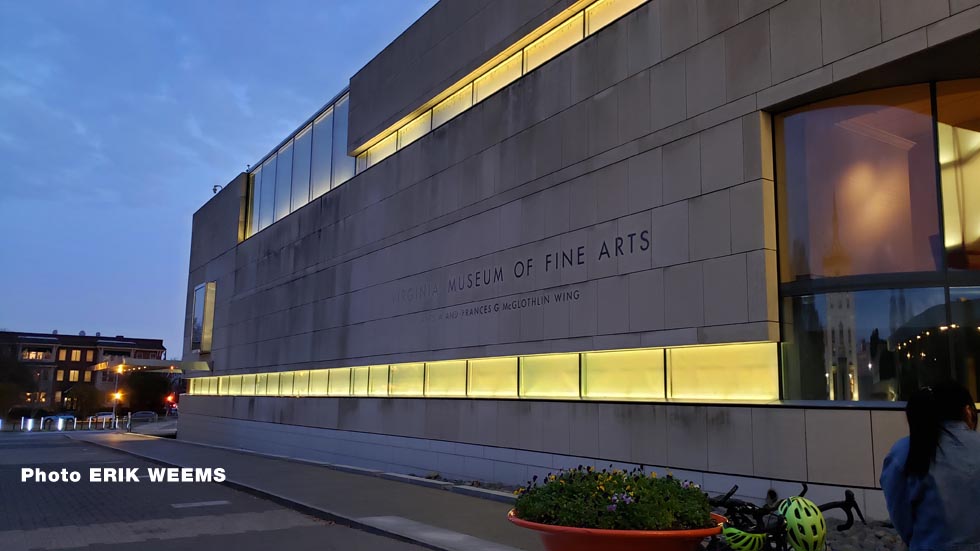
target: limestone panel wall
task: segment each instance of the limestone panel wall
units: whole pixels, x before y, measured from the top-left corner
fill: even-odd
[[[181,414],[279,424],[283,431],[298,426],[520,450],[604,461],[655,466],[667,469],[862,488],[879,488],[881,462],[894,443],[908,432],[902,409],[861,410],[825,408],[672,404],[606,403],[511,400],[219,397],[183,396]]]
[[[878,483],[881,463],[893,443],[906,434],[904,415],[900,410],[867,410],[631,404],[471,400],[388,400],[317,398],[202,398],[183,397],[177,437],[181,439],[294,457],[418,475],[436,472],[449,479],[486,481],[519,485],[533,476],[579,465],[630,468],[641,465],[701,483],[707,491],[721,493],[738,483],[740,497],[762,500],[770,487],[785,496],[798,492],[801,480],[810,482],[810,495],[819,501],[839,499],[841,487],[855,490],[864,511],[872,518],[887,518]]]
[[[213,354],[215,372],[305,368],[507,354],[778,339],[772,154],[769,115],[761,110],[813,94],[846,89],[864,72],[936,47],[980,28],[980,6],[961,0],[930,2],[748,0],[714,3],[653,0],[443,126],[270,227],[191,271],[189,286],[218,277]],[[435,9],[380,56],[377,67],[424,36],[447,35],[452,17],[437,20]],[[576,300],[504,310],[505,304],[571,292]],[[466,50],[467,60],[494,53],[487,44]],[[412,100],[401,98],[379,112],[412,109]],[[369,105],[367,92],[352,87],[351,104]],[[511,35],[536,16],[510,18]],[[195,221],[195,239],[211,231],[203,221]],[[548,271],[548,255],[571,263]],[[468,286],[488,273],[491,285]],[[404,64],[417,70],[439,58],[428,61]],[[560,5],[542,1],[537,12]],[[453,280],[467,285],[463,290],[451,289]]]

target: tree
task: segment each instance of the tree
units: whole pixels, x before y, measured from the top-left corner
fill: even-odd
[[[36,390],[36,383],[30,369],[19,362],[15,356],[0,354],[0,415],[5,415],[9,408],[23,403],[25,394]]]
[[[75,403],[75,416],[83,418],[98,412],[105,398],[103,392],[99,391],[92,383],[79,383],[74,385],[66,391],[66,394],[74,399]]]
[[[128,400],[131,409],[135,411],[144,410],[161,411],[163,406],[166,395],[170,393],[170,382],[166,374],[157,373],[135,372],[128,375],[125,384],[127,388]]]

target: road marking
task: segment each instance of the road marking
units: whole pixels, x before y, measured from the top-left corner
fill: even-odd
[[[204,507],[224,505],[230,504],[230,502],[226,500],[218,500],[216,501],[205,501],[201,502],[181,503],[171,504],[171,507],[177,509],[189,508]]]

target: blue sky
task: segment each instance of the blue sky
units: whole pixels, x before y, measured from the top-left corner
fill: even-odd
[[[210,197],[213,184],[223,184],[259,158],[345,86],[352,75],[432,5],[435,0],[198,0],[34,1],[0,0],[0,329],[118,335],[164,339],[172,357],[180,357],[192,213]]]

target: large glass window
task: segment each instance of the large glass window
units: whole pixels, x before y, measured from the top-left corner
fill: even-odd
[[[312,197],[316,198],[330,190],[331,186],[331,171],[333,120],[333,110],[331,107],[316,119],[313,126],[312,145]]]
[[[290,202],[292,170],[292,141],[278,150],[277,157],[277,168],[275,202],[275,216],[274,221],[277,221],[289,214],[291,205]]]
[[[276,157],[274,154],[262,164],[262,182],[259,199],[260,203],[259,210],[259,224],[256,231],[259,231],[273,223],[275,210],[276,182]]]
[[[859,94],[823,102],[776,117],[781,277],[783,282],[868,274],[934,271],[941,267],[934,142],[929,85],[917,85]]]
[[[917,388],[949,377],[949,348],[945,291],[941,288],[915,288],[826,293],[785,298],[783,306],[783,334],[784,395],[791,399],[872,400],[904,400]]]
[[[980,79],[937,83],[937,104],[939,155],[941,175],[945,234],[944,238],[949,268],[980,270]]]
[[[333,145],[333,153],[332,160],[333,166],[331,187],[335,187],[353,177],[355,170],[355,159],[347,155],[347,138],[349,101],[347,94],[334,104]]]
[[[312,129],[309,125],[294,138],[293,153],[292,184],[291,195],[291,210],[296,210],[308,203],[310,199]]]
[[[789,399],[904,400],[918,387],[952,377],[977,394],[977,338],[980,334],[975,317],[980,259],[980,78],[893,88],[847,96],[812,105],[775,117],[783,340],[783,395]]]
[[[216,282],[211,281],[197,286],[193,294],[191,347],[193,351],[204,353],[210,353],[213,328],[213,317]]]

